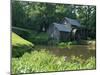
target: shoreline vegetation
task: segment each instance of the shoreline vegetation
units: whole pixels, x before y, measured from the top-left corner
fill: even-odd
[[[67,57],[61,56],[59,57],[49,53],[50,52],[43,50],[45,49],[41,49],[41,51],[36,51],[29,53],[25,53],[22,57],[18,58],[12,58],[12,74],[28,73],[42,72],[57,71],[63,71],[67,70],[65,71],[72,70],[83,70],[96,69],[95,57],[89,57],[87,60],[83,59],[80,57],[71,56],[70,59],[65,58]]]
[[[44,47],[37,46],[37,48],[35,48],[35,44],[34,47],[33,46],[32,48],[33,44],[25,40],[24,40],[16,34],[14,33],[12,33],[12,46],[16,46],[14,45],[20,46],[16,48],[17,47],[13,47],[12,49],[14,55],[16,55],[16,53],[22,56],[18,57],[14,57],[13,55],[12,60],[12,74],[28,73],[43,72],[58,71],[63,71],[67,70],[65,71],[72,70],[80,70],[95,69],[96,67],[96,60],[95,56],[88,57],[87,59],[83,59],[81,54],[80,56],[70,55],[69,57],[65,56],[58,56],[50,52],[49,51],[51,50],[46,50],[50,48],[47,48],[47,49]],[[63,44],[65,43],[61,44],[58,46],[58,50],[60,46],[62,48],[66,47],[67,44]],[[26,47],[24,47],[22,49],[22,45]],[[16,45],[20,43],[21,43],[20,45]],[[29,52],[29,48],[31,48],[30,50]],[[20,54],[20,52],[22,53],[24,54]],[[16,50],[16,52],[14,51],[13,50]],[[33,50],[36,49],[37,49],[38,50]],[[69,46],[71,46],[70,44]],[[52,50],[52,47],[51,48]],[[26,52],[23,52],[24,51]]]

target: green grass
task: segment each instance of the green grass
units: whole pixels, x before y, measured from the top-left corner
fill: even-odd
[[[25,52],[30,51],[34,46],[35,45],[30,42],[24,39],[18,35],[16,33],[12,32],[12,56],[17,57],[15,56],[20,56]]]
[[[19,36],[15,33],[12,33],[12,45],[14,46],[21,45],[25,45],[29,46],[30,45],[34,45],[32,43],[26,40]]]
[[[12,58],[12,74],[21,73],[28,73],[41,72],[56,71],[72,70],[88,69],[95,69],[96,66],[94,65],[96,64],[95,61],[95,57],[91,57],[87,59],[86,60],[78,57],[73,56],[68,59],[65,61],[65,58],[63,56],[59,57],[54,55],[50,53],[44,49],[39,50],[41,51],[34,51],[30,53],[25,53],[22,57],[18,58]]]

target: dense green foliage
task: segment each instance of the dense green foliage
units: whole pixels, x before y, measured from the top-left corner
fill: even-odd
[[[70,59],[65,59],[64,56],[60,57],[54,55],[49,53],[49,52],[44,49],[41,49],[41,51],[36,51],[29,53],[25,53],[22,57],[18,58],[12,58],[12,72],[13,74],[18,73],[29,73],[40,72],[55,71],[60,71],[69,70],[73,70],[88,69],[95,69],[96,65],[95,67],[95,58],[93,57],[91,57],[86,60],[83,59],[79,57],[71,56]]]
[[[25,52],[30,52],[31,50],[34,46],[33,44],[26,40],[22,38],[15,33],[12,33],[12,55],[13,57],[20,56]]]
[[[25,2],[21,1],[12,1],[12,25],[15,26],[29,29],[34,30],[39,32],[40,30],[41,32],[44,27],[46,31],[50,25],[54,22],[60,22],[62,21],[64,17],[68,17],[73,19],[77,19],[82,23],[80,24],[86,27],[91,29],[92,28],[95,33],[96,23],[96,8],[95,6],[91,6],[85,5],[87,6],[83,5],[85,6],[81,5],[74,5],[62,4],[46,3],[30,2],[26,1],[28,2],[23,1]]]

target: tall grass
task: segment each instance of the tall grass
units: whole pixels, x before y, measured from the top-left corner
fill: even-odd
[[[12,74],[24,73],[28,73],[41,72],[56,71],[72,70],[88,69],[95,69],[96,65],[95,67],[95,57],[91,57],[86,60],[84,59],[82,59],[78,57],[73,56],[69,59],[65,59],[65,57],[63,56],[59,57],[54,55],[50,53],[44,49],[39,50],[41,51],[34,51],[30,53],[25,53],[22,57],[18,58],[12,58]]]

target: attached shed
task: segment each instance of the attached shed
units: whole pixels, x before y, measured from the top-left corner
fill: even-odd
[[[70,24],[72,29],[71,32],[71,37],[69,38],[76,40],[80,39],[81,38],[80,34],[81,34],[80,28],[81,30],[81,25],[79,20],[73,19],[67,17],[66,16],[62,22],[62,24],[68,25],[69,24]]]
[[[77,28],[81,26],[79,21],[75,19],[70,19],[72,18],[65,17],[62,23],[63,24],[70,24],[72,27],[73,29],[74,27]]]
[[[58,24],[59,23],[54,23],[49,27],[48,32],[48,33],[50,37],[51,38],[55,40],[59,41],[62,40],[60,41],[65,41],[69,39],[70,35],[72,29],[70,25]]]

